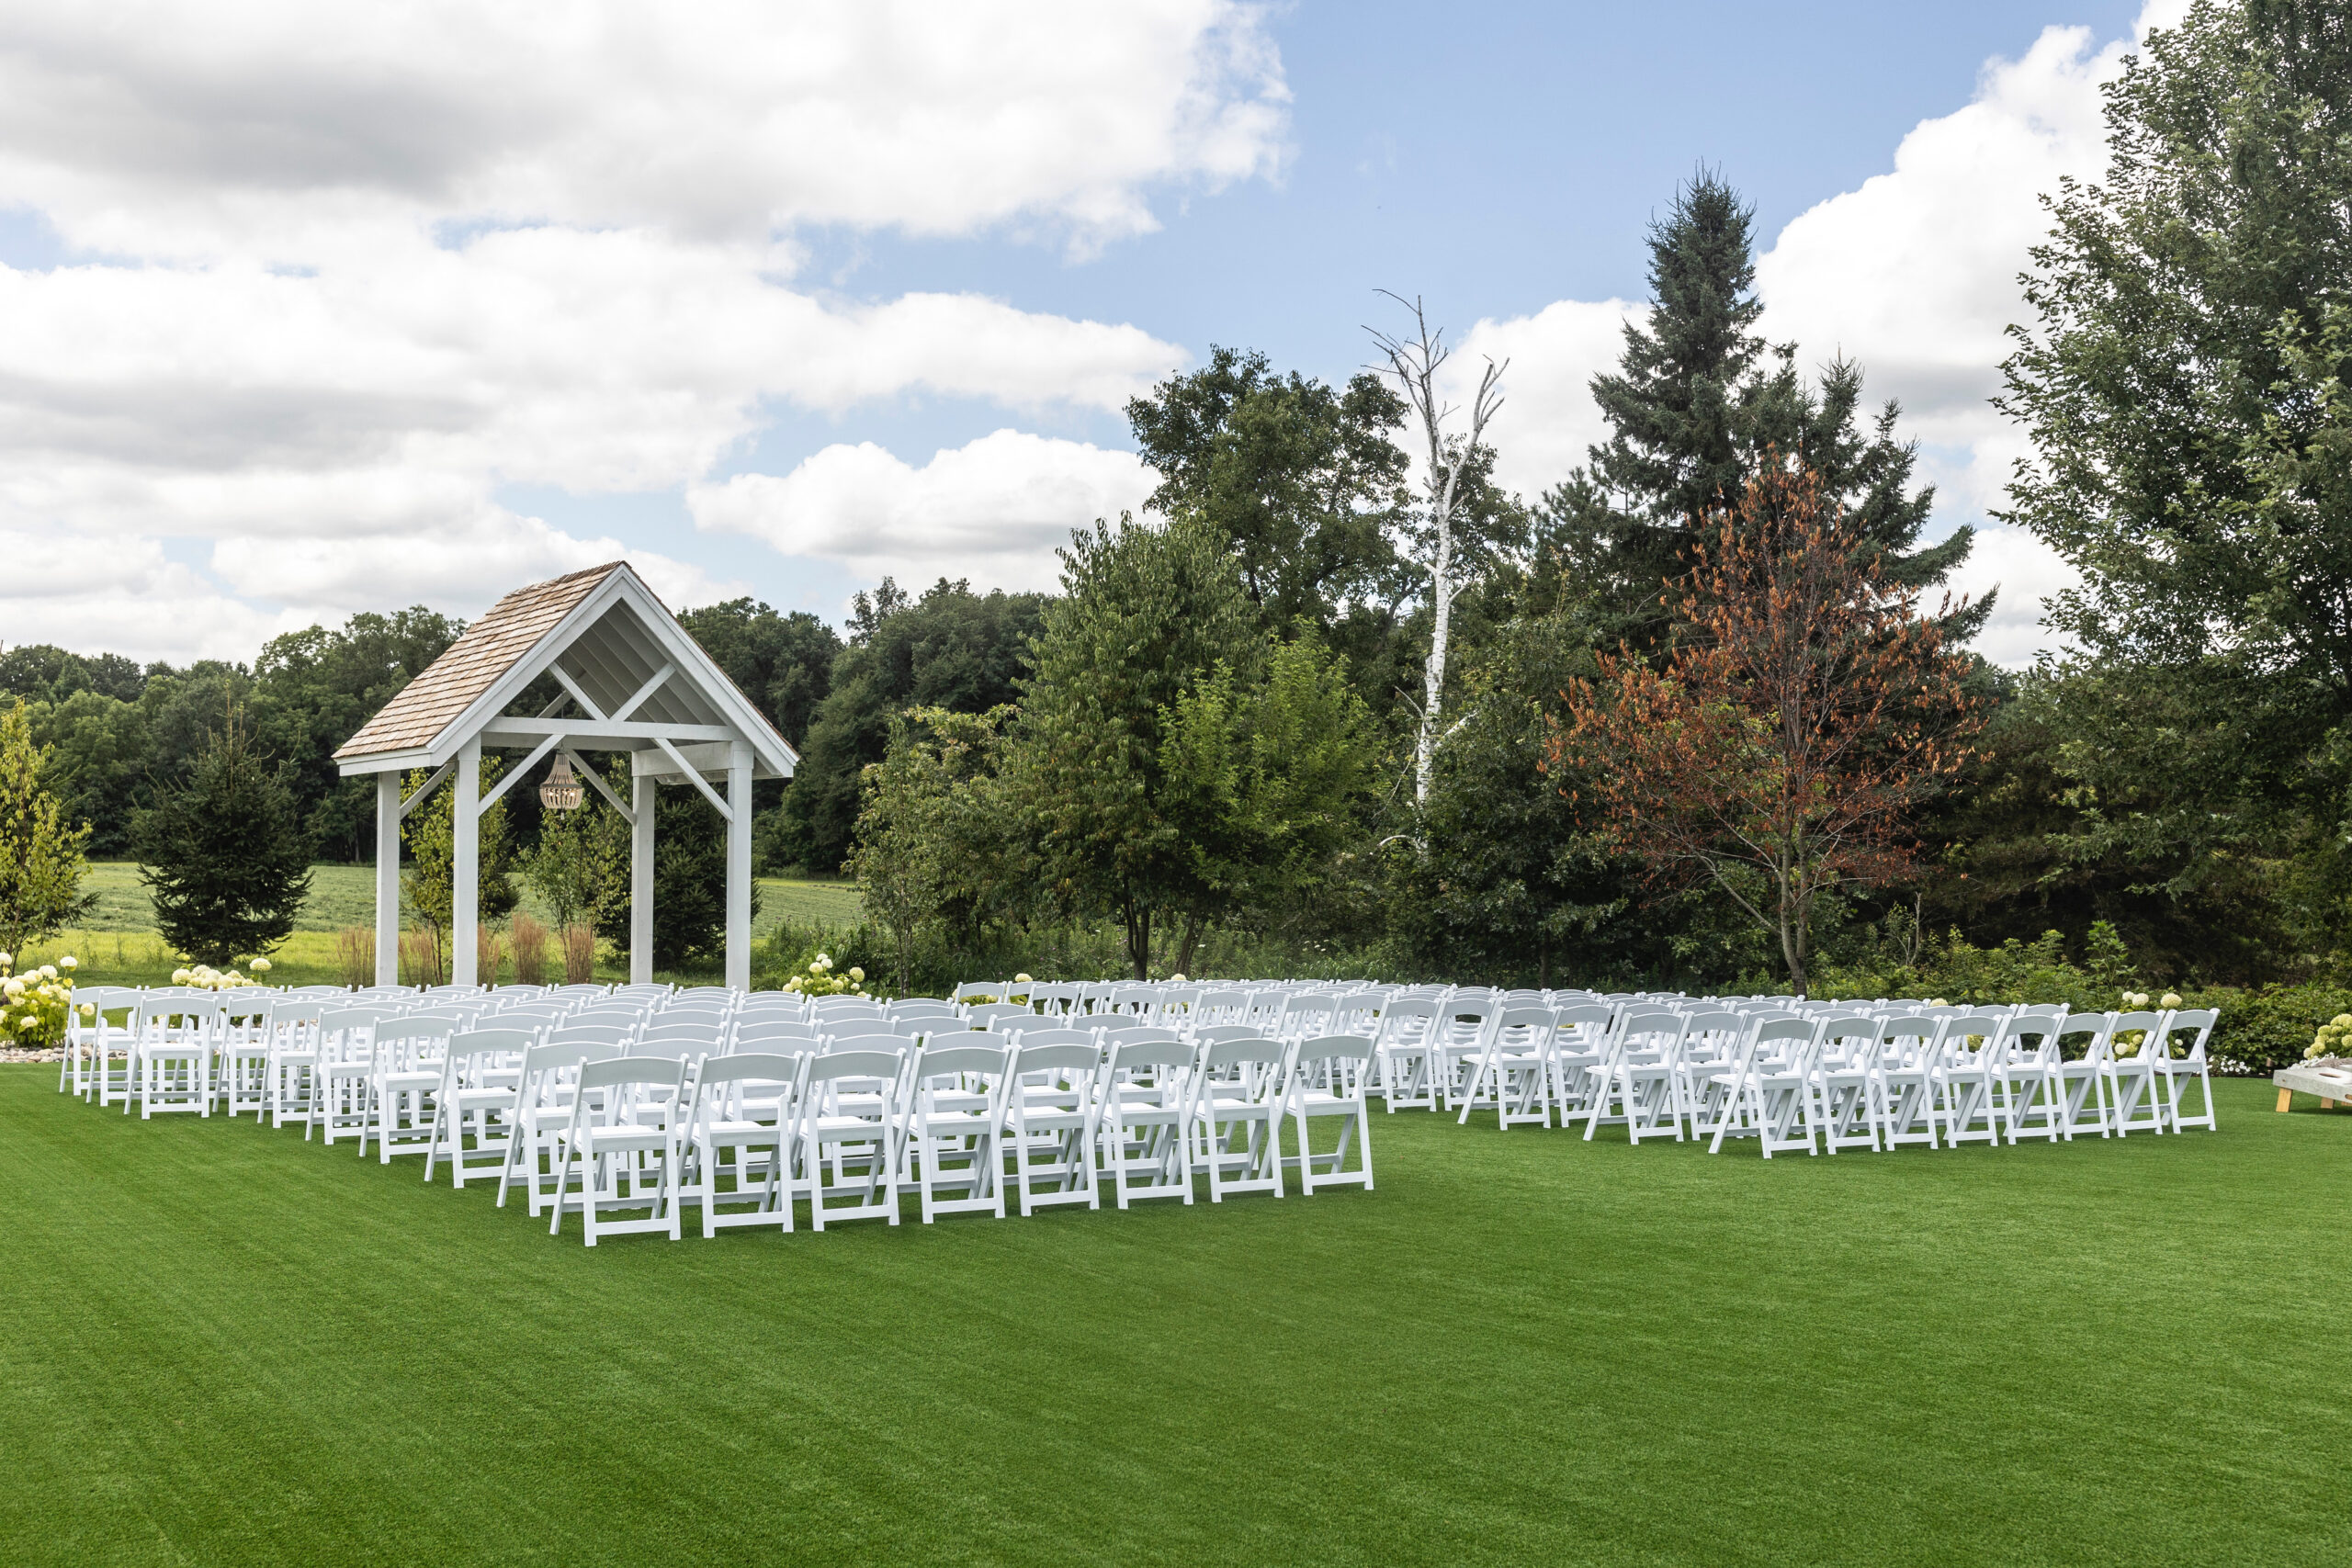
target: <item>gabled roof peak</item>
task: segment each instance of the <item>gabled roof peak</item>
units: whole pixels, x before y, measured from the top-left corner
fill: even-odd
[[[626,749],[741,738],[753,747],[761,777],[789,777],[796,759],[770,721],[691,637],[625,559],[569,573],[507,593],[334,753],[346,774],[444,761],[467,741],[486,735],[491,744],[515,744],[515,734],[548,736],[573,722],[501,716],[533,680],[552,670],[581,705],[580,730]]]

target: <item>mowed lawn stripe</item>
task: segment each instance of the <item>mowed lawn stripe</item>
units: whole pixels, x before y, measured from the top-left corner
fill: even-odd
[[[0,1246],[0,1418],[18,1461],[0,1506],[0,1559],[10,1562],[926,1561],[946,1562],[2314,1562],[2350,1545],[2336,1484],[2352,1423],[2321,1353],[2296,1366],[2297,1336],[2331,1337],[2344,1292],[2339,1230],[2324,1198],[2352,1177],[2352,1117],[2270,1114],[2267,1085],[2225,1085],[2220,1134],[1775,1161],[1406,1114],[1374,1117],[1379,1190],[797,1234],[616,1239],[591,1251],[476,1188],[424,1187],[414,1157],[387,1166],[250,1122],[123,1118],[55,1095],[53,1069],[0,1068],[0,1172],[16,1201]]]

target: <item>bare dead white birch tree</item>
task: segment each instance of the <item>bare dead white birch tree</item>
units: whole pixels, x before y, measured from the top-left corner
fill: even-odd
[[[1430,541],[1432,629],[1414,760],[1416,807],[1426,806],[1441,726],[1452,604],[1456,592],[1453,522],[1461,479],[1480,444],[1487,425],[1501,405],[1501,378],[1509,364],[1487,359],[1470,409],[1467,436],[1449,436],[1445,426],[1459,411],[1442,400],[1436,381],[1451,353],[1442,341],[1442,330],[1430,327],[1420,298],[1409,299],[1385,289],[1379,291],[1406,308],[1414,316],[1410,335],[1399,337],[1367,326],[1384,363],[1374,367],[1395,379],[1419,425],[1428,447],[1425,479]]]

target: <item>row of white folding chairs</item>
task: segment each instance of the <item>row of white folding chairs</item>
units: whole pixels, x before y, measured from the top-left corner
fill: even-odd
[[[851,1218],[897,1218],[900,1194],[917,1195],[925,1222],[944,1212],[1005,1213],[1008,1181],[1023,1214],[1065,1202],[1097,1207],[1106,1180],[1119,1206],[1158,1196],[1192,1201],[1194,1177],[1205,1174],[1212,1201],[1236,1191],[1282,1191],[1283,1168],[1297,1172],[1302,1189],[1372,1182],[1363,1086],[1370,1043],[1356,1037],[1284,1043],[1255,1039],[1103,1038],[1098,1031],[1042,1029],[1017,1035],[945,1031],[918,1046],[891,1036],[828,1040],[808,1050],[683,1058],[533,1041],[508,1030],[457,1036],[427,1160],[446,1155],[456,1185],[498,1168],[501,1203],[519,1182],[532,1213],[581,1213],[586,1240],[621,1229],[678,1232],[681,1204],[702,1206],[705,1234],[741,1224],[793,1228],[795,1201],[808,1203],[813,1228]],[[1315,1150],[1310,1128],[1326,1118],[1343,1123],[1336,1148]],[[1296,1155],[1281,1154],[1281,1123],[1293,1122]],[[608,1213],[648,1210],[643,1220],[609,1222]]]
[[[2064,1016],[2061,1009],[1953,1014],[1841,1012],[1809,1017],[1790,1013],[1596,1008],[1555,1010],[1548,1026],[1536,1010],[1504,1016],[1480,1056],[1479,1080],[1463,1107],[1492,1102],[1501,1124],[1548,1123],[1555,1104],[1565,1126],[1581,1119],[1589,1140],[1602,1124],[1624,1124],[1632,1143],[1649,1137],[1758,1137],[1765,1152],[1794,1147],[1890,1149],[1914,1143],[1934,1147],[1973,1142],[2174,1132],[2215,1125],[2207,1047],[2217,1016],[2209,1010]]]
[[[218,1108],[232,1117],[249,1110],[280,1125],[298,1108],[309,1123],[338,1131],[347,1118],[329,1115],[330,1107],[353,1096],[326,1094],[331,1067],[356,1080],[359,1064],[379,1049],[372,1035],[335,1061],[320,1063],[319,1023],[333,1010],[355,1023],[415,1019],[422,1028],[395,1031],[386,1038],[441,1035],[495,1017],[546,1025],[596,1017],[593,1005],[615,1006],[609,998],[580,994],[535,997],[527,989],[401,988],[356,993],[336,987],[282,991],[266,987],[132,989],[84,987],[69,1033],[60,1089],[151,1117],[158,1112],[190,1111],[208,1117]],[[413,1077],[431,1062],[404,1060],[393,1068],[377,1063],[368,1074],[370,1108],[379,1103],[384,1072],[397,1070]],[[642,1032],[646,1010],[623,1004],[610,1018],[627,1021],[631,1034]],[[331,1006],[356,1000],[376,1004],[362,1008]],[[111,1015],[125,1014],[119,1031]]]
[[[1560,1092],[1555,1070],[1537,1070],[1537,1058],[1548,1059],[1557,1046],[1532,1047],[1525,1042],[1561,1026],[1583,1038],[1586,1055],[1594,1052],[1593,1033],[1609,1030],[1628,1011],[1646,1009],[1681,1013],[1694,1010],[1778,1011],[1765,999],[1744,999],[1727,1010],[1676,995],[1548,995],[1448,989],[1434,996],[1401,994],[1387,998],[1379,1021],[1376,1092],[1390,1111],[1409,1108],[1453,1111],[1465,1122],[1473,1109],[1495,1109],[1502,1127],[1526,1122],[1548,1123]],[[1555,1014],[1571,1021],[1564,1026],[1546,1024]]]

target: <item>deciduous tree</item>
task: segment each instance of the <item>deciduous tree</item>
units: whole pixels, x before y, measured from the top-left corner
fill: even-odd
[[[0,711],[0,952],[19,954],[27,942],[51,935],[87,910],[94,901],[78,891],[85,868],[83,849],[89,827],[70,828],[61,818],[57,800],[41,784],[47,749],[34,746],[27,708],[20,703]]]
[[[1947,649],[1941,626],[1919,613],[1917,591],[1891,580],[1850,518],[1823,507],[1814,475],[1775,464],[1749,479],[1737,509],[1717,512],[1712,536],[1690,551],[1679,615],[1686,636],[1659,653],[1602,655],[1597,676],[1570,683],[1568,721],[1551,755],[1580,770],[1585,795],[1604,835],[1662,879],[1704,877],[1773,936],[1796,988],[1807,986],[1810,926],[1820,897],[1839,888],[1882,886],[1913,872],[1910,816],[1958,766],[1981,719],[1962,688],[1967,660]]]

